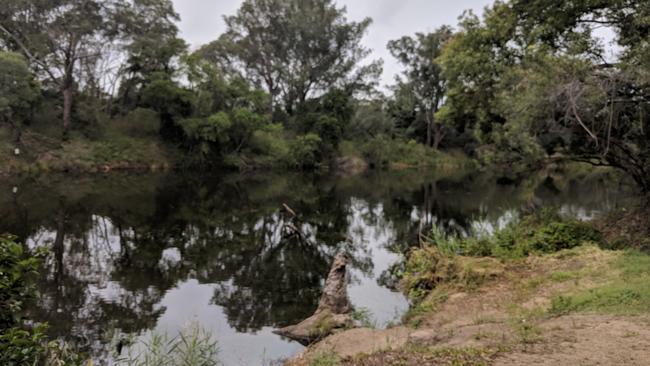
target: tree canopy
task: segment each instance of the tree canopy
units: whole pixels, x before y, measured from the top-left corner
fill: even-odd
[[[346,17],[346,9],[337,7],[333,0],[245,0],[236,15],[225,17],[227,30],[218,40],[207,46],[206,52],[215,59],[232,67],[256,85],[263,86],[272,97],[272,101],[279,103],[290,115],[309,98],[324,94],[335,88],[357,91],[364,90],[373,85],[381,70],[381,64],[377,62],[359,65],[370,52],[360,43],[371,22],[368,17],[360,22],[349,21]]]

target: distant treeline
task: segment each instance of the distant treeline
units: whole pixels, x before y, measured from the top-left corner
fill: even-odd
[[[221,164],[236,166],[277,165],[302,169],[317,167],[341,155],[341,142],[358,141],[358,155],[372,161],[379,144],[417,146],[428,151],[458,149],[492,166],[509,169],[535,166],[551,155],[616,167],[630,173],[644,190],[650,190],[650,125],[650,4],[632,0],[580,0],[568,2],[529,0],[496,1],[481,17],[465,11],[456,27],[447,26],[392,41],[386,46],[405,68],[386,94],[376,90],[383,63],[366,59],[370,51],[361,45],[372,19],[350,21],[333,0],[245,0],[235,15],[225,17],[227,29],[218,39],[192,51],[179,36],[178,17],[170,0],[5,0],[0,11],[0,119],[10,132],[2,136],[20,145],[22,132],[32,132],[64,140],[115,141],[126,135],[131,145],[147,139],[176,148],[185,164],[206,166]],[[611,33],[612,44],[604,44],[595,33]]]

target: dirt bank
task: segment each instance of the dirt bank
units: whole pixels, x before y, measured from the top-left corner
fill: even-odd
[[[505,263],[502,272],[476,287],[453,285],[436,288],[419,307],[415,307],[402,326],[385,330],[353,329],[331,336],[316,344],[288,363],[288,365],[560,365],[647,365],[650,358],[650,318],[644,308],[645,295],[643,281],[648,279],[650,268],[643,269],[647,260],[639,254],[632,256],[619,251],[611,251],[589,245],[544,256],[532,256],[525,259]]]

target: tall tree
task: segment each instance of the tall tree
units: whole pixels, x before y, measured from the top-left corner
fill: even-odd
[[[388,43],[388,48],[391,53],[406,69],[403,73],[404,79],[398,77],[398,83],[402,85],[403,89],[412,94],[419,110],[424,114],[426,122],[426,145],[438,149],[443,139],[445,134],[443,125],[435,119],[435,115],[438,111],[443,101],[447,83],[442,74],[442,70],[436,59],[441,55],[443,48],[452,35],[451,27],[444,26],[430,34],[417,33],[415,38],[406,36]]]
[[[648,2],[628,0],[579,0],[567,2],[551,2],[540,0],[515,0],[508,2],[498,1],[485,12],[482,20],[472,15],[466,15],[461,22],[461,30],[452,40],[440,59],[444,74],[450,81],[445,103],[439,114],[446,119],[469,121],[475,126],[488,157],[506,153],[511,161],[521,161],[525,155],[536,155],[544,147],[547,153],[560,152],[572,159],[619,168],[629,174],[645,192],[650,192],[650,96],[650,72],[648,40],[650,36],[650,6]],[[605,59],[603,43],[594,34],[595,28],[607,26],[612,30],[620,52],[616,59]]]
[[[140,102],[142,90],[154,79],[166,78],[171,79],[179,68],[179,58],[187,51],[187,43],[178,37],[179,30],[176,24],[180,19],[173,7],[173,3],[169,0],[134,0],[128,10],[122,13],[121,22],[124,28],[126,59],[120,91],[120,97],[127,108],[133,108]]]
[[[60,91],[63,97],[63,131],[66,138],[71,125],[73,100],[75,89],[75,76],[80,60],[97,56],[96,49],[116,34],[111,18],[122,2],[118,0],[43,0],[26,1],[21,0],[5,0],[0,11],[0,37],[6,46],[25,55],[29,60],[33,68],[42,76],[49,79]]]
[[[362,66],[358,65],[370,52],[359,44],[371,22],[369,18],[356,22],[346,19],[346,9],[337,7],[332,0],[245,0],[235,16],[226,17],[227,32],[211,45],[218,58],[239,69],[246,77],[257,85],[264,86],[272,98],[270,109],[274,110],[273,103],[279,101],[290,115],[308,98],[324,94],[333,89],[348,89],[358,91],[372,84],[381,71],[381,63],[375,62]]]
[[[13,126],[14,130],[18,132],[16,136],[20,138],[20,125],[26,117],[31,106],[38,96],[38,87],[32,75],[24,58],[19,54],[0,51],[0,122],[7,122]]]

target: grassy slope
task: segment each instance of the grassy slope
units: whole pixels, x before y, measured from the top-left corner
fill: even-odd
[[[77,134],[72,136],[69,141],[63,142],[59,139],[31,131],[27,131],[23,133],[20,143],[16,144],[11,142],[5,129],[0,129],[0,173],[59,171],[91,172],[115,170],[138,170],[142,171],[167,169],[173,165],[174,158],[177,154],[169,147],[165,146],[154,137],[144,136],[130,136],[112,131],[108,132],[100,138],[91,139]],[[20,155],[15,154],[15,147],[19,147]]]
[[[306,365],[460,365],[575,364],[598,361],[602,364],[641,364],[650,357],[650,255],[634,250],[609,250],[591,241],[579,240],[574,247],[555,251],[534,250],[526,256],[519,252],[497,257],[460,256],[447,253],[448,245],[423,247],[410,255],[403,284],[416,303],[404,320],[409,339],[395,347],[387,346],[383,349],[363,349],[356,356],[340,358],[335,352],[338,344],[345,344],[345,332],[326,342],[332,349],[318,345],[311,348],[302,359]],[[548,232],[547,223],[536,226],[533,234],[519,230],[514,241],[535,242],[536,232]],[[526,245],[512,245],[518,250]]]

